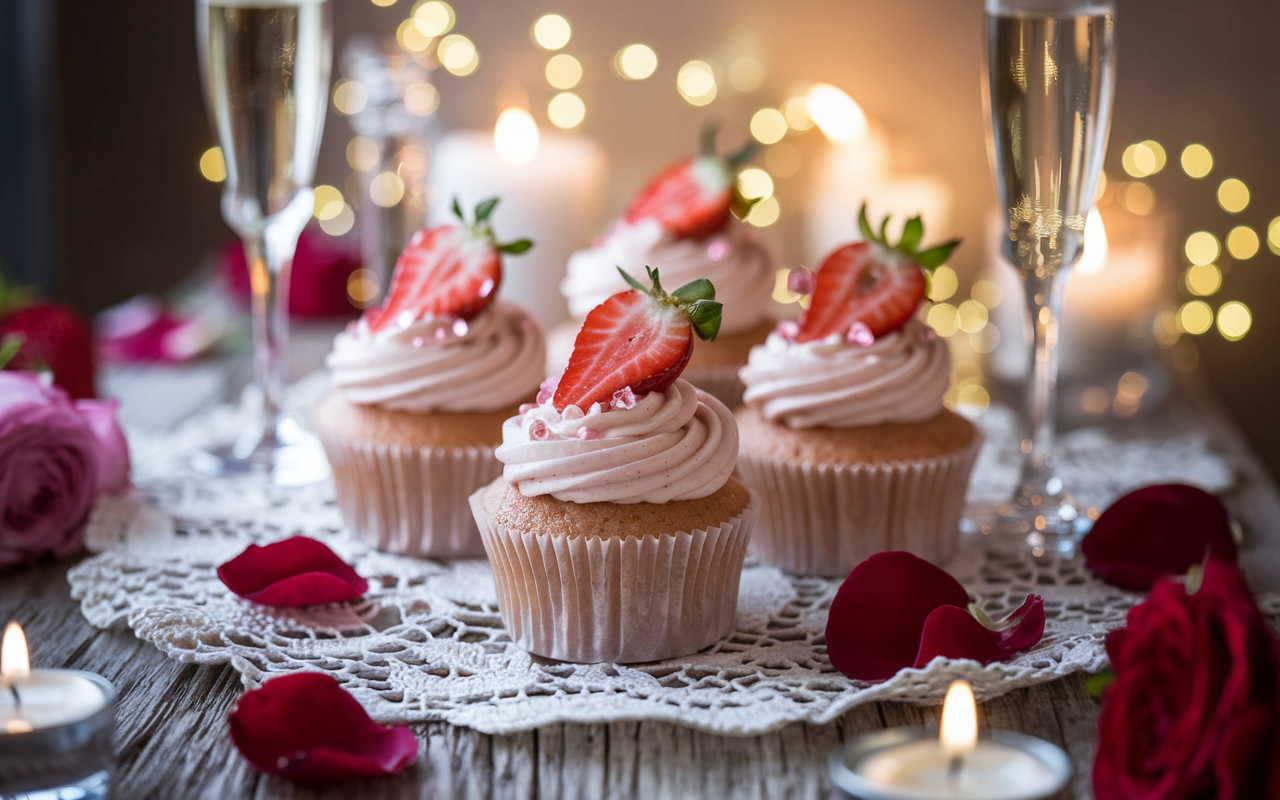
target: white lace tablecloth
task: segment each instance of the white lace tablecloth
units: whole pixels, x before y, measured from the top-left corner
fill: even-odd
[[[715,732],[755,735],[795,721],[826,723],[859,703],[880,700],[938,704],[952,679],[968,679],[980,700],[1079,671],[1106,667],[1103,639],[1141,596],[1101,584],[1076,561],[1041,562],[997,553],[973,535],[949,569],[992,616],[1004,615],[1030,593],[1043,595],[1049,623],[1038,647],[1004,664],[937,661],[874,686],[852,681],[829,666],[823,639],[827,610],[839,581],[788,576],[775,568],[749,563],[742,576],[736,629],[730,637],[696,656],[645,665],[577,665],[534,658],[513,644],[501,624],[491,572],[485,560],[440,562],[391,556],[370,550],[345,531],[328,482],[304,488],[274,488],[254,479],[210,480],[194,477],[185,469],[186,455],[202,444],[229,438],[241,426],[236,410],[222,406],[191,419],[176,431],[163,434],[130,432],[137,490],[131,497],[102,501],[90,522],[89,546],[100,553],[70,571],[72,590],[90,623],[104,628],[121,622],[175,660],[201,664],[232,664],[249,688],[277,673],[309,668],[334,674],[380,721],[444,720],[496,735],[563,721],[668,720]],[[369,581],[369,593],[356,603],[297,610],[257,607],[232,595],[215,576],[216,567],[252,542],[262,543],[300,533],[327,543]],[[1097,431],[1082,431],[1063,439],[1064,477],[1083,502],[1102,505],[1129,487],[1177,479],[1221,491],[1233,482],[1230,468],[1194,435],[1159,442],[1114,440]],[[1012,413],[995,407],[980,420],[988,436],[971,489],[970,502],[987,504],[1009,496],[1018,470]],[[1266,596],[1263,608],[1280,613],[1280,601]]]

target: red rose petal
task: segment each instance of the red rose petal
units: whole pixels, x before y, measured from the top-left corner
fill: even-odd
[[[279,607],[299,607],[352,600],[364,594],[368,588],[367,582],[321,542],[302,536],[296,536],[265,546],[251,545],[235,558],[218,567],[217,573],[222,582],[235,594],[254,603]]]
[[[1042,597],[1031,594],[1019,608],[1008,616],[1006,620],[1017,620],[1016,625],[1001,631],[994,631],[987,628],[965,609],[948,606],[939,607],[929,615],[922,632],[919,652],[914,663],[915,668],[922,668],[935,658],[940,656],[951,659],[972,659],[985,665],[993,662],[1006,660],[1017,653],[1032,648],[1042,637],[1046,620]]]
[[[237,749],[258,770],[301,783],[318,784],[397,774],[415,760],[418,747],[413,733],[405,727],[385,727],[373,721],[358,701],[329,675],[315,672],[299,672],[271,678],[261,688],[245,693],[228,714],[230,732]]]
[[[1208,558],[1235,564],[1237,555],[1228,514],[1219,501],[1204,490],[1180,483],[1146,487],[1130,492],[1113,503],[1099,518],[1081,544],[1088,568],[1106,582],[1127,589],[1147,591],[1161,577],[1185,574],[1190,567]]]
[[[940,606],[967,607],[970,598],[959,582],[940,568],[910,553],[891,551],[872,555],[854,568],[832,601],[826,631],[828,657],[834,667],[855,680],[882,681],[915,663],[926,619]]]

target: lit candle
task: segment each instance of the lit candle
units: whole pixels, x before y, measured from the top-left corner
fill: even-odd
[[[567,304],[558,289],[570,253],[588,244],[597,230],[604,204],[606,161],[601,147],[583,135],[542,135],[529,112],[511,107],[502,113],[493,132],[461,131],[448,134],[439,142],[429,177],[431,203],[428,215],[431,225],[449,222],[452,216],[450,209],[454,196],[467,211],[488,197],[502,197],[491,219],[501,241],[530,238],[535,245],[527,254],[507,259],[499,295],[526,308],[545,330],[568,317]]]
[[[899,728],[859,737],[831,761],[831,776],[836,785],[860,800],[1042,800],[1061,791],[1072,771],[1064,751],[1045,741],[1008,731],[994,731],[989,738],[979,738],[975,702],[971,687],[961,680],[951,685],[945,699],[940,734],[936,737],[924,728]]]
[[[31,669],[25,635],[16,621],[7,624],[0,645],[0,795],[51,792],[50,796],[96,797],[105,795],[113,758],[115,691],[111,684],[97,675],[73,670]]]

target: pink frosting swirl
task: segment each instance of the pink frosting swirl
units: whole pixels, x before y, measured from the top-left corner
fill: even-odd
[[[567,502],[659,503],[708,497],[725,485],[734,470],[738,449],[738,429],[730,411],[719,401],[679,378],[666,392],[652,392],[638,399],[627,390],[620,391],[609,408],[597,403],[585,412],[574,405],[559,413],[549,399],[504,422],[503,442],[494,453],[504,465],[504,478],[526,496],[548,495]]]
[[[533,394],[541,380],[546,347],[540,330],[522,310],[499,300],[469,322],[453,318],[423,318],[404,328],[393,328],[372,334],[362,320],[336,336],[332,353],[326,358],[334,383],[350,402],[412,412],[486,412],[511,406]]]
[[[747,230],[744,223],[732,219],[722,231],[706,238],[672,240],[657,220],[646,218],[631,224],[619,221],[592,247],[572,254],[567,265],[567,276],[561,283],[561,292],[567,298],[571,315],[580,320],[610,296],[630,288],[618,272],[619,266],[647,285],[643,270],[647,265],[659,270],[664,288],[670,291],[694,279],[707,278],[716,286],[717,298],[724,306],[721,335],[729,335],[750,330],[767,318],[774,282],[774,267],[768,252]]]
[[[950,359],[947,344],[917,319],[903,327],[864,345],[836,335],[820,341],[794,343],[775,330],[764,344],[751,349],[748,364],[738,372],[746,388],[744,402],[759,407],[766,418],[796,429],[816,427],[840,428],[925,421],[940,413],[950,377]]]

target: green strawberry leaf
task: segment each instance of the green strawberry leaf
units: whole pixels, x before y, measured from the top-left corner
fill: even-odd
[[[475,209],[475,224],[479,224],[485,221],[491,214],[501,198],[495,197],[484,201],[478,204]]]
[[[709,122],[703,128],[700,134],[700,151],[701,155],[714,158],[716,155],[716,141],[719,125],[715,122]]]
[[[683,303],[691,303],[703,300],[715,300],[715,288],[709,280],[704,278],[687,283],[673,291],[670,295]]]
[[[713,343],[717,337],[721,323],[722,309],[722,304],[712,300],[697,300],[687,305],[683,309],[690,321],[694,331],[700,339]]]
[[[617,269],[629,286],[636,290],[646,294],[649,294],[649,289],[628,273],[619,266]]]
[[[496,245],[496,249],[500,252],[516,255],[525,253],[532,248],[534,243],[528,239],[521,239],[510,242]]]
[[[902,236],[896,249],[903,253],[910,254],[915,252],[923,237],[923,225],[920,217],[916,216],[907,220],[904,226]]]
[[[647,266],[645,268],[652,283],[652,290],[648,293],[657,298],[664,298],[668,295],[662,288],[659,277],[659,271],[655,268]]]
[[[22,346],[25,342],[25,335],[16,332],[6,335],[0,343],[0,370],[4,369],[17,354]]]
[[[1105,691],[1115,680],[1116,676],[1113,670],[1109,668],[1097,674],[1086,677],[1084,683],[1086,691],[1091,697],[1097,698],[1101,698]]]
[[[465,223],[465,219],[457,196],[454,196],[452,203],[452,213],[461,221]]]
[[[735,217],[741,220],[745,220],[754,206],[763,200],[763,197],[751,198],[744,197],[735,185],[732,193],[731,210]]]
[[[877,241],[875,235],[869,223],[867,216],[867,208],[865,200],[861,207],[858,218],[858,226],[864,241],[869,242]]]
[[[731,168],[735,170],[739,167],[748,162],[758,151],[758,146],[754,141],[749,141],[727,157],[726,161]]]
[[[887,244],[887,226],[891,215],[886,215],[881,224],[878,236],[876,241]]]
[[[956,239],[914,254],[914,258],[919,266],[927,271],[931,271],[945,263],[953,251],[960,243],[961,239]]]

